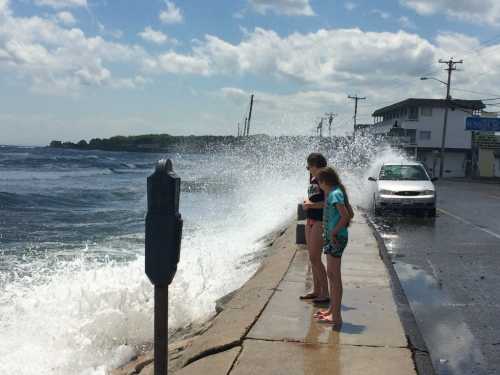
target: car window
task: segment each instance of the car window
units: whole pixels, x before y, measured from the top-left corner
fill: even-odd
[[[414,165],[386,165],[381,168],[379,179],[382,180],[411,180],[415,181],[424,180],[429,180],[428,176],[422,166]]]

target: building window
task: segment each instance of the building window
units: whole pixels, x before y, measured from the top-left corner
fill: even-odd
[[[432,116],[432,107],[422,107],[421,110],[421,114],[422,116],[426,116],[428,117]]]
[[[411,120],[418,120],[418,107],[410,107],[409,110],[409,117],[407,117]]]
[[[419,139],[422,140],[430,140],[431,138],[431,131],[419,131]]]

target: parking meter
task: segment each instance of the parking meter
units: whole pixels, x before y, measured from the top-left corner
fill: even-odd
[[[145,227],[145,270],[146,274],[155,287],[154,300],[154,375],[167,375],[168,363],[168,286],[172,281],[177,270],[177,265],[179,261],[183,222],[179,211],[180,179],[173,171],[171,160],[161,160],[157,165],[154,173],[147,178],[147,210]]]
[[[147,180],[148,209],[146,217],[145,258],[145,270],[148,277],[153,284],[159,286],[168,286],[172,281],[177,269],[177,265],[179,261],[182,232],[182,220],[179,211],[180,179],[173,171],[171,160],[161,160],[158,164],[155,171]]]

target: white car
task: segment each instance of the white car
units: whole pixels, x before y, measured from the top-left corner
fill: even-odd
[[[436,216],[436,194],[435,187],[433,183],[438,178],[431,178],[421,163],[415,162],[403,162],[399,163],[384,163],[380,168],[376,177],[369,177],[368,180],[376,183],[373,195],[373,208],[375,215],[379,215],[386,210],[403,210],[407,209],[416,210],[422,213],[426,213],[432,217]]]

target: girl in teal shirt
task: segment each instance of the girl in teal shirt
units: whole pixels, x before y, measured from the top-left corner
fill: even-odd
[[[318,311],[315,315],[317,319],[321,322],[332,324],[339,327],[342,323],[341,310],[341,302],[343,292],[341,274],[341,258],[348,241],[348,225],[353,216],[353,211],[348,199],[347,192],[338,175],[334,169],[328,167],[320,170],[317,176],[321,188],[325,193],[326,197],[326,202],[324,210],[324,245],[323,250],[327,257],[327,274],[330,286],[330,308],[324,311]]]

